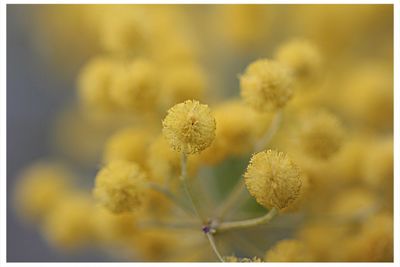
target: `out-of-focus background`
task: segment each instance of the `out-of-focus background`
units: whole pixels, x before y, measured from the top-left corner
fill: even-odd
[[[89,6],[63,5],[58,6],[40,5],[7,5],[7,243],[7,261],[109,261],[122,260],[99,250],[91,248],[71,253],[60,251],[48,243],[41,233],[40,227],[24,220],[15,207],[14,192],[20,170],[38,159],[56,158],[67,161],[79,175],[81,187],[91,191],[93,179],[101,157],[91,138],[96,125],[88,124],[86,129],[72,129],[70,134],[66,127],[58,131],[57,122],[67,122],[74,114],[68,113],[77,103],[77,78],[82,66],[93,56],[103,53],[97,30],[93,27],[106,8],[98,6],[92,10]],[[189,38],[195,45],[199,63],[203,66],[210,81],[209,92],[211,105],[225,98],[239,95],[238,74],[242,73],[249,63],[259,58],[272,57],[278,46],[296,37],[309,39],[319,47],[324,61],[323,73],[327,73],[326,99],[334,99],[336,90],[343,93],[350,71],[355,71],[366,62],[368,68],[376,62],[391,77],[393,50],[393,10],[391,5],[360,6],[354,5],[338,6],[276,5],[241,8],[205,5],[177,7],[188,22]],[[384,123],[378,117],[377,121],[360,121],[362,130],[381,133],[385,136],[390,136],[392,129],[392,117],[387,116]],[[347,123],[359,122],[357,112],[346,117],[350,112],[336,103],[331,103],[345,119]],[[73,141],[59,144],[60,132],[64,141],[70,137]],[[391,96],[383,96],[385,102]],[[66,110],[66,117],[60,116]],[[99,140],[106,136],[98,136]]]

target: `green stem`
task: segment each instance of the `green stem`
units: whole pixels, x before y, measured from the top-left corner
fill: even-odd
[[[218,220],[222,220],[232,209],[242,197],[244,192],[245,186],[243,179],[240,179],[233,189],[229,195],[217,209],[216,212],[216,216]]]
[[[200,220],[204,223],[206,220],[201,214],[195,203],[193,196],[187,182],[187,156],[185,152],[182,152],[181,157],[181,173],[180,180],[181,182],[186,195],[188,198],[191,204],[192,208],[194,212]]]
[[[206,235],[213,250],[216,255],[221,262],[224,262],[224,260],[220,253],[219,252],[215,243],[214,237],[212,233],[211,232],[207,232],[209,233],[206,233]]]
[[[265,148],[265,147],[272,139],[274,135],[275,135],[279,128],[282,120],[282,111],[280,110],[278,110],[275,114],[272,121],[270,126],[268,130],[264,135],[254,146],[254,151],[257,152],[258,152]]]
[[[234,229],[237,229],[251,227],[267,223],[273,219],[278,213],[278,211],[276,208],[272,208],[268,213],[261,217],[256,218],[252,219],[238,221],[230,222],[224,222],[218,225],[215,229],[217,233],[226,231]]]
[[[184,211],[187,212],[192,213],[191,209],[187,205],[187,204],[180,199],[168,189],[162,186],[155,183],[150,183],[148,184],[150,188],[162,194],[174,203],[180,208]]]

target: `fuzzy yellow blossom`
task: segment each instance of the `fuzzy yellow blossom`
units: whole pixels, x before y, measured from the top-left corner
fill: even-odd
[[[209,107],[195,100],[189,100],[176,105],[169,109],[167,115],[163,121],[163,134],[166,139],[174,150],[190,154],[198,153],[211,145],[215,137],[216,122]]]
[[[144,22],[144,17],[141,16],[139,12],[134,12],[132,9],[127,12],[123,10],[115,10],[119,12],[110,12],[104,19],[100,26],[100,42],[105,49],[111,52],[133,55],[142,53],[149,39],[149,30]]]
[[[109,58],[101,57],[96,57],[88,62],[83,68],[78,78],[78,95],[83,106],[96,110],[105,111],[113,110],[115,106],[110,96],[110,89],[118,66],[115,61]]]
[[[165,107],[169,107],[178,103],[180,103],[188,99],[197,99],[201,101],[204,97],[207,86],[207,81],[206,76],[204,72],[201,67],[196,64],[192,63],[183,63],[170,65],[163,71],[161,81],[161,90],[160,92],[162,96],[160,98],[161,106]]]
[[[99,202],[102,205],[112,212],[115,213],[134,211],[138,210],[144,203],[145,199],[146,181],[146,177],[142,170],[136,163],[119,160],[115,160],[108,163],[99,171],[96,177],[95,186],[93,192],[95,197]]]
[[[339,94],[341,103],[340,107],[343,109],[345,115],[354,121],[358,126],[371,128],[375,130],[391,130],[393,127],[393,116],[394,112],[393,99],[393,73],[392,69],[382,65],[377,62],[373,62],[360,66],[354,66],[355,71],[349,75],[348,81],[342,87],[343,93]]]
[[[35,163],[23,170],[20,174],[15,190],[15,199],[18,210],[28,219],[37,220],[41,220],[61,201],[63,196],[67,194],[71,188],[71,182],[74,178],[70,171],[61,164],[43,161]]]
[[[52,211],[46,219],[43,226],[43,231],[45,236],[51,244],[52,244],[63,249],[72,249],[81,247],[88,244],[93,239],[93,224],[91,215],[94,207],[94,204],[88,195],[74,192],[73,194],[65,197]]]
[[[355,188],[351,188],[344,191],[337,195],[335,201],[332,203],[331,210],[332,213],[335,217],[345,219],[352,219],[363,218],[370,215],[372,213],[377,209],[377,201],[376,197],[373,192],[367,189],[357,187]]]
[[[146,159],[144,155],[150,142],[151,134],[148,130],[142,128],[134,127],[127,127],[129,128],[124,128],[118,131],[109,138],[105,145],[105,148],[103,154],[103,159],[105,163],[115,160],[122,160],[139,163],[143,167]]]
[[[289,239],[280,241],[274,246],[269,250],[267,252],[265,256],[265,261],[270,262],[310,262],[315,260],[312,254],[305,244],[301,240]]]
[[[284,44],[280,46],[276,53],[275,57],[277,61],[289,67],[294,74],[294,77],[299,81],[304,83],[305,82],[314,80],[319,72],[321,67],[321,56],[317,48],[310,42],[306,40],[299,39],[295,39]]]
[[[110,96],[113,101],[120,107],[125,110],[142,111],[150,110],[154,107],[157,100],[157,95],[159,88],[159,84],[157,71],[153,63],[145,59],[137,59],[126,65],[120,67],[118,73],[115,74],[115,78],[112,84]]]
[[[274,208],[280,210],[289,207],[298,198],[303,186],[303,177],[298,167],[286,154],[272,150],[268,150],[255,154],[251,159],[244,177],[246,186],[252,196],[255,197],[256,201],[263,206],[269,209]]]
[[[253,262],[262,262],[262,260],[261,259],[257,257],[249,258],[241,258],[234,256],[226,256],[228,257],[224,257],[224,261],[227,262],[246,262],[244,263]]]
[[[277,110],[283,107],[291,98],[293,94],[292,85],[292,76],[288,68],[278,62],[266,59],[260,59],[250,64],[246,69],[244,74],[240,78],[241,95],[245,102],[256,110],[261,112]]]
[[[106,244],[113,243],[121,243],[128,242],[132,240],[134,236],[138,231],[138,227],[136,223],[137,219],[137,214],[131,213],[115,214],[104,208],[100,206],[96,206],[94,210],[93,217],[94,229],[95,235],[97,240]]]
[[[325,111],[318,111],[314,113],[310,112],[302,118],[301,126],[298,135],[298,140],[303,151],[313,158],[326,160],[333,156],[340,148],[344,139],[344,130],[340,121],[332,114]]]
[[[327,261],[337,261],[338,249],[338,244],[349,238],[349,230],[347,226],[348,225],[335,223],[331,221],[327,220],[310,221],[298,229],[296,234],[296,238],[302,241],[312,254],[314,257],[314,261],[324,262]]]
[[[262,133],[264,133],[270,124],[272,116],[270,113],[258,113],[240,101],[232,100],[223,103],[215,107],[214,112],[217,126],[215,140],[211,146],[200,154],[202,161],[208,164],[217,164],[228,156],[233,155],[242,155],[250,152],[253,148],[254,144],[258,139]]]
[[[342,245],[341,253],[338,257],[340,261],[361,262],[393,262],[394,249],[393,216],[392,214],[382,213],[369,218],[362,226],[360,232],[352,236],[348,237]]]

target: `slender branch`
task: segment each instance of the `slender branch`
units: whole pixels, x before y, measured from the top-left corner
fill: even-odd
[[[188,205],[180,199],[173,193],[168,189],[158,184],[154,183],[150,183],[148,184],[150,188],[162,194],[174,203],[180,208],[184,211],[187,212],[192,213],[192,211]]]
[[[172,222],[152,221],[143,221],[145,222],[141,223],[141,227],[150,228],[160,228],[158,227],[167,228],[176,228],[185,229],[198,230],[198,224],[197,224],[190,222]]]
[[[214,252],[218,258],[221,262],[225,262],[223,258],[219,252],[215,243],[214,237],[212,233],[211,232],[207,232],[209,233],[206,233],[206,235]]]
[[[196,204],[195,203],[193,196],[187,183],[187,156],[185,152],[182,152],[181,157],[181,174],[180,179],[185,193],[189,199],[190,202],[193,210],[199,219],[203,222],[205,222],[206,221],[199,211]]]
[[[217,209],[215,213],[218,220],[222,220],[233,207],[243,195],[245,187],[245,184],[242,178],[237,183],[234,188],[229,195]]]
[[[218,232],[223,232],[229,230],[243,228],[251,227],[267,223],[271,220],[278,214],[278,210],[276,208],[272,208],[268,213],[261,217],[246,220],[229,222],[224,222],[217,226],[215,230]]]
[[[268,130],[264,135],[254,146],[254,151],[257,152],[258,152],[264,148],[272,139],[274,135],[275,135],[279,128],[282,120],[282,111],[280,110],[278,110],[275,114],[273,118],[270,126]]]

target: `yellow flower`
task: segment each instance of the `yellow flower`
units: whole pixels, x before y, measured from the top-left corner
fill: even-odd
[[[284,153],[271,150],[267,150],[253,155],[244,177],[247,188],[252,196],[255,197],[256,201],[263,206],[269,209],[276,207],[279,211],[280,210],[288,207],[298,198],[303,186],[303,178],[297,165]]]
[[[117,105],[126,110],[143,111],[151,110],[155,106],[157,99],[157,95],[159,87],[159,83],[157,71],[154,65],[150,61],[143,59],[137,59],[127,65],[121,66],[115,76],[110,95],[112,99]]]
[[[166,67],[162,74],[162,86],[161,91],[162,97],[160,97],[162,107],[169,107],[178,103],[180,103],[188,99],[195,99],[202,100],[205,94],[207,83],[206,76],[204,72],[201,67],[193,63],[177,64],[176,63]]]
[[[268,250],[265,257],[265,261],[270,262],[309,262],[314,261],[314,257],[304,243],[298,240],[292,239],[284,240],[278,242],[275,246]]]
[[[313,158],[326,160],[333,156],[340,148],[344,140],[344,130],[340,121],[333,114],[323,111],[318,111],[314,112],[310,112],[302,118],[302,124],[298,136],[300,145],[305,153]]]
[[[120,130],[110,137],[106,143],[105,148],[103,154],[103,159],[105,163],[115,160],[122,160],[139,163],[142,166],[144,166],[146,158],[144,155],[150,142],[151,133],[145,129],[136,127],[128,127]]]
[[[61,164],[48,162],[37,162],[25,169],[20,173],[18,182],[15,189],[15,199],[18,209],[27,219],[38,220],[42,220],[57,204],[62,198],[71,188],[71,182],[74,178],[73,174]]]
[[[115,61],[111,59],[102,57],[98,57],[91,60],[86,64],[82,70],[78,78],[78,93],[80,100],[84,106],[90,109],[98,110],[103,111],[108,111],[113,110],[115,106],[110,96],[110,88],[115,74],[117,69],[117,65]]]
[[[261,112],[277,110],[283,107],[289,101],[293,94],[292,85],[292,77],[289,70],[284,66],[277,62],[265,59],[261,59],[252,63],[247,67],[245,73],[240,78],[241,95],[245,102],[256,110]]]
[[[183,103],[178,104],[169,109],[167,115],[163,121],[163,132],[164,136],[174,150],[181,151],[188,154],[193,154],[201,151],[210,146],[215,137],[215,133],[216,125],[215,120],[208,106],[194,100],[188,100]]]
[[[63,249],[68,249],[79,248],[89,243],[93,237],[93,227],[91,214],[95,204],[92,202],[90,197],[82,193],[74,193],[71,195],[67,196],[56,206],[45,220],[43,229],[45,237],[54,245]]]
[[[208,164],[216,164],[223,160],[230,155],[243,155],[250,152],[253,148],[255,142],[260,137],[260,133],[264,133],[270,124],[272,116],[268,113],[258,113],[240,101],[232,100],[223,103],[214,108],[214,113],[217,126],[215,140],[210,147],[200,154],[202,161]]]
[[[227,262],[262,262],[262,260],[261,259],[257,257],[249,258],[239,258],[235,256],[226,256],[228,257],[224,257],[224,261]]]
[[[298,81],[303,82],[311,81],[315,79],[320,70],[321,66],[321,57],[317,48],[313,44],[306,40],[299,39],[295,39],[280,46],[276,53],[276,60],[281,63],[289,67]]]
[[[146,176],[137,164],[135,163],[120,160],[116,160],[110,162],[99,171],[96,177],[95,186],[93,192],[95,197],[99,202],[101,204],[113,213],[119,213],[138,210],[143,205],[145,200]]]

